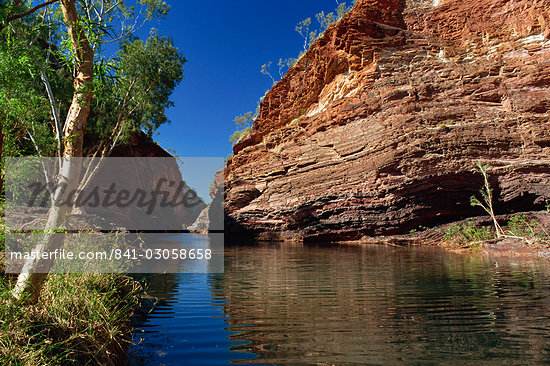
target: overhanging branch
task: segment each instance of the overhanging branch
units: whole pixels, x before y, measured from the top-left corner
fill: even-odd
[[[42,8],[57,2],[59,0],[50,0],[43,3],[39,4],[35,6],[27,11],[26,12],[11,16],[9,16],[5,22],[0,27],[0,32],[4,28],[11,22],[18,19],[22,18],[31,14]]]

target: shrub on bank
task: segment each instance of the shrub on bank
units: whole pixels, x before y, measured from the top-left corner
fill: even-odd
[[[130,340],[131,327],[130,318],[138,303],[138,296],[142,291],[141,286],[129,277],[121,274],[50,274],[37,304],[24,306],[14,303],[11,292],[17,276],[4,273],[5,230],[4,221],[3,202],[0,202],[0,365],[101,365],[124,365],[126,350]]]
[[[507,226],[507,231],[510,235],[515,236],[521,237],[528,236],[536,236],[536,228],[538,227],[538,223],[535,219],[529,218],[529,216],[525,214],[521,215],[515,216],[508,221]]]
[[[535,218],[530,217],[526,214],[521,214],[510,218],[502,229],[503,233],[503,238],[510,238],[521,239],[528,244],[539,243],[550,243],[550,236]],[[444,239],[449,242],[462,246],[474,248],[479,247],[485,242],[489,240],[496,239],[497,237],[494,227],[490,226],[477,226],[472,222],[467,222],[463,224],[453,225],[448,228],[444,235]]]
[[[94,364],[109,365],[124,364],[124,357],[130,337],[131,328],[129,320],[133,310],[137,305],[137,294],[140,290],[134,281],[124,275],[114,274],[87,274],[77,275],[55,274],[49,276],[42,295],[37,305],[19,306],[12,301],[10,291],[15,279],[1,273],[0,278],[0,360],[1,365],[46,365]]]
[[[484,226],[476,227],[472,222],[468,222],[464,224],[454,225],[448,228],[444,235],[444,239],[448,241],[453,242],[460,245],[468,245],[475,246],[484,241],[492,239],[496,236],[495,235],[490,226]]]

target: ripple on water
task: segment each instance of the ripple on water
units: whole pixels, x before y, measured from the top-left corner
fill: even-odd
[[[132,364],[158,365],[250,363],[263,364],[387,364],[480,362],[538,364],[550,362],[550,269],[546,262],[498,262],[473,256],[459,256],[427,248],[294,246],[287,245],[260,245],[225,248],[225,273],[218,275],[194,275],[188,274],[155,276],[150,281],[150,294],[168,300],[139,324],[134,339],[143,343],[131,349]]]

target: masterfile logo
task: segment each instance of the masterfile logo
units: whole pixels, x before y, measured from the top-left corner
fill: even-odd
[[[224,165],[224,158],[51,158],[23,157],[6,159],[6,199],[5,220],[7,229],[6,240],[6,271],[12,274],[29,271],[41,273],[113,273],[203,272],[216,273],[223,272],[223,179],[214,184],[215,176]],[[71,167],[77,166],[80,175],[77,183],[64,177],[67,160]]]
[[[223,158],[71,158],[83,167],[78,186],[69,189],[64,181],[60,179],[59,158],[47,158],[25,157],[23,158],[8,158],[6,165],[6,223],[9,228],[23,228],[27,230],[43,230],[49,208],[69,207],[72,215],[67,224],[70,230],[96,229],[101,230],[162,231],[185,229],[193,223],[200,213],[211,201],[211,190],[215,172],[223,167]],[[223,222],[223,217],[213,218],[212,222]],[[222,215],[219,209],[212,213]],[[223,227],[216,227],[212,230],[223,230]],[[216,187],[219,191],[223,193],[223,187]]]

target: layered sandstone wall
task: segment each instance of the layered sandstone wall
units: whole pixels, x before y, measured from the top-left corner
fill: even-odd
[[[469,197],[479,190],[483,180],[475,167],[477,160],[490,165],[489,173],[497,197],[496,210],[501,213],[522,210],[543,209],[550,192],[550,0],[435,0],[359,0],[354,8],[338,23],[332,26],[265,97],[251,137],[234,146],[234,157],[225,170],[226,212],[228,216],[228,228],[234,232],[252,232],[263,238],[346,240],[368,236],[404,233],[421,225],[428,226],[483,213],[469,205]]]

